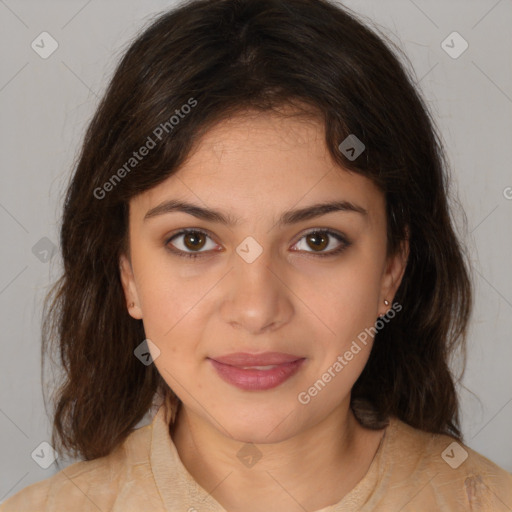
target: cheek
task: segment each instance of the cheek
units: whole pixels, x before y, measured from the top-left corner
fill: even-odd
[[[377,318],[376,307],[380,290],[379,269],[378,264],[370,258],[363,257],[358,253],[338,267],[333,267],[321,274],[317,274],[315,279],[309,281],[304,289],[307,293],[305,302],[322,322],[324,333],[330,334],[329,338],[337,345],[343,346],[350,341],[366,328],[373,325]]]
[[[151,339],[160,346],[165,340],[169,338],[179,325],[180,319],[184,317],[190,308],[191,296],[191,287],[170,267],[168,259],[163,251],[147,250],[140,249],[132,251],[132,262],[137,281],[137,290],[143,315],[143,322],[146,336]]]
[[[145,334],[158,348],[161,356],[155,360],[155,364],[165,378],[165,368],[173,374],[193,363],[204,328],[214,306],[211,295],[206,292],[215,285],[215,280],[191,265],[182,265],[174,263],[164,251],[141,251],[131,256],[137,278],[137,288],[143,314],[143,322]],[[179,360],[179,365],[174,363]]]
[[[143,320],[147,335],[150,334],[156,338],[162,338],[178,321],[184,302],[181,292],[177,287],[177,283],[172,283],[166,280],[161,274],[157,275],[153,275],[146,273],[139,286],[140,290],[139,294],[143,313]],[[177,300],[180,296],[183,300]]]
[[[159,352],[158,357],[154,358],[154,363],[161,375],[173,389],[184,379],[179,375],[190,373],[191,365],[195,364],[195,353],[198,336],[195,322],[190,322],[194,315],[193,304],[198,301],[186,293],[187,287],[180,286],[179,281],[167,281],[161,274],[157,275],[147,275],[147,280],[142,286],[143,322],[145,334],[158,348]]]

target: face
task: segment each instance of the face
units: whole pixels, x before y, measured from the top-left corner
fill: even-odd
[[[157,369],[182,402],[187,411],[226,435],[243,442],[272,443],[291,437],[320,423],[348,404],[351,389],[367,362],[373,339],[369,336],[365,345],[357,337],[375,324],[377,316],[389,310],[382,301],[392,301],[405,267],[406,255],[386,259],[385,197],[368,179],[337,167],[327,152],[322,125],[316,121],[260,113],[229,118],[208,131],[179,171],[154,188],[131,199],[129,213],[129,255],[121,257],[121,277],[130,314],[143,322]],[[313,206],[337,202],[337,208],[318,210]],[[246,360],[232,354],[249,354]],[[185,208],[177,203],[188,203],[194,207]]]

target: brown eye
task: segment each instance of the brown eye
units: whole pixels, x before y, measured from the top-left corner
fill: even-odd
[[[167,246],[170,251],[178,255],[193,258],[206,255],[205,253],[209,252],[217,247],[210,237],[207,233],[197,229],[190,229],[180,231],[167,240],[165,245]],[[211,245],[207,247],[209,239]]]
[[[191,250],[195,250],[200,249],[204,246],[205,242],[205,238],[206,238],[204,234],[199,232],[189,232],[184,235],[184,243],[187,248]]]
[[[336,232],[325,229],[317,229],[305,234],[295,246],[299,246],[293,250],[313,254],[316,256],[333,256],[340,253],[351,245],[351,242],[344,236]],[[333,240],[337,241],[338,245],[332,243]],[[329,248],[329,250],[324,249]]]
[[[327,246],[329,242],[329,237],[323,232],[314,232],[306,235],[306,239],[309,246],[316,250],[320,251],[324,250]]]

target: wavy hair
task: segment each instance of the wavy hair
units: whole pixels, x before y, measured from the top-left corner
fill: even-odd
[[[440,135],[400,50],[377,29],[372,29],[345,7],[325,0],[192,0],[159,15],[129,44],[87,129],[65,197],[60,238],[64,270],[45,300],[42,345],[43,359],[55,349],[63,374],[55,389],[52,440],[54,448],[88,460],[107,455],[120,445],[154,404],[156,395],[171,401],[175,412],[180,402],[153,365],[145,366],[134,356],[134,350],[145,337],[142,321],[129,317],[120,280],[119,258],[127,245],[128,201],[174,174],[209,127],[244,110],[270,112],[291,104],[298,115],[316,116],[325,128],[325,142],[336,165],[369,178],[384,193],[386,204],[388,254],[394,254],[408,238],[410,251],[402,282],[394,298],[404,309],[377,334],[367,365],[353,387],[351,404],[358,421],[370,428],[380,428],[390,414],[423,431],[448,434],[461,441],[456,380],[450,368],[453,355],[461,354],[465,365],[465,343],[472,304],[472,292],[466,253],[456,231],[451,208],[449,170]],[[337,147],[350,134],[355,134],[367,147],[361,156],[352,162]],[[126,165],[150,136],[156,145],[144,158]],[[192,98],[196,105],[176,123],[172,119]]]

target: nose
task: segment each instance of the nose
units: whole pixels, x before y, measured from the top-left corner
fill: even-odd
[[[252,335],[278,329],[290,321],[294,313],[294,308],[292,300],[293,294],[286,282],[286,276],[282,267],[272,261],[270,251],[263,251],[256,260],[249,263],[237,254],[234,254],[233,268],[223,281],[224,288],[223,299],[220,310],[223,320],[235,328],[245,330]]]

